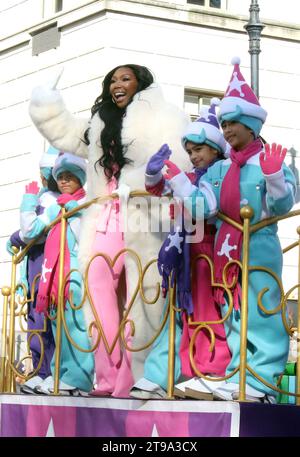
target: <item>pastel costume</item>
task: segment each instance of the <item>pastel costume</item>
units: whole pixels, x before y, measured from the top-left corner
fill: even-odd
[[[280,289],[269,273],[253,269],[249,274],[248,311],[247,364],[260,376],[272,385],[276,384],[276,378],[284,369],[288,354],[289,338],[282,321],[281,312],[267,315],[258,307],[258,295],[265,287],[266,291],[261,300],[266,309],[273,310],[280,304]],[[257,139],[243,150],[239,152],[242,156],[249,152],[248,160],[239,167],[239,206],[249,205],[254,209],[254,215],[251,225],[271,216],[279,216],[288,212],[293,207],[296,188],[295,179],[290,169],[284,163],[280,170],[272,174],[262,174],[259,157],[264,145]],[[223,182],[235,159],[236,151],[231,151],[231,158],[215,163],[201,179],[198,187],[193,186],[186,178],[183,172],[171,179],[171,186],[175,195],[181,198],[190,197],[185,203],[187,209],[194,215],[198,202],[197,197],[204,198],[204,218],[212,217],[222,206],[222,201],[233,202],[234,194],[230,192],[224,193]],[[239,122],[250,128],[257,137],[267,113],[261,108],[257,99],[242,77],[238,65],[235,64],[232,79],[220,107],[220,119]],[[249,267],[259,266],[270,269],[281,278],[282,270],[282,252],[277,233],[277,223],[250,234]],[[240,326],[239,287],[236,287],[234,297],[234,309],[229,319],[224,322],[229,347],[233,355],[225,374],[230,374],[240,364]],[[222,258],[227,261],[231,258],[230,253],[238,252],[237,247],[231,240],[230,233],[223,232],[224,222],[218,219],[217,224],[216,246],[221,246],[221,249],[215,248],[215,259]],[[246,385],[266,394],[274,395],[274,391],[260,382],[246,371]],[[225,314],[228,308],[227,298],[225,294],[222,298],[222,313]],[[239,373],[237,373],[227,382],[232,383],[239,383]]]
[[[187,321],[187,315],[192,314],[192,321],[216,321],[221,319],[221,312],[219,306],[215,302],[211,282],[211,277],[209,265],[204,259],[198,259],[194,264],[197,255],[204,254],[213,260],[214,235],[216,231],[214,219],[205,222],[203,238],[201,242],[193,242],[188,245],[189,251],[185,250],[183,239],[180,246],[183,251],[182,255],[187,257],[184,262],[193,263],[194,267],[192,279],[188,273],[187,283],[181,280],[179,272],[177,274],[177,289],[182,289],[177,291],[177,306],[187,311],[176,315],[175,362],[174,382],[178,381],[181,375],[192,378],[195,374],[190,362],[189,347],[192,336],[195,330],[195,326],[189,325]],[[226,340],[223,324],[216,324],[212,326],[216,337],[214,350],[210,353],[209,348],[211,343],[209,334],[205,329],[199,332],[194,344],[194,360],[197,367],[203,374],[213,374],[219,376],[224,376],[226,368],[230,360],[231,356]],[[220,103],[218,99],[212,98],[209,110],[202,113],[196,121],[189,124],[183,135],[182,141],[183,147],[187,141],[191,141],[195,144],[205,144],[212,147],[222,155],[227,148],[216,117],[215,107]],[[145,362],[144,378],[167,389],[167,381],[169,326],[169,319],[160,336],[154,343],[152,349]],[[168,181],[163,178],[161,170],[156,174],[145,174],[145,183],[147,191],[158,196],[166,194],[171,191]],[[201,176],[205,174],[208,169],[195,169],[194,172],[186,174],[191,182],[197,184]],[[162,248],[169,252],[170,246],[165,243]],[[143,379],[135,387],[143,389]],[[192,305],[186,296],[191,291]],[[167,260],[164,253],[160,262]],[[171,262],[167,271],[170,275]],[[187,272],[190,273],[190,265]],[[164,287],[165,278],[162,283]]]
[[[77,119],[66,110],[60,94],[56,89],[46,101],[38,87],[33,93],[30,106],[30,115],[37,128],[54,146],[88,158],[87,200],[109,194],[124,185],[132,190],[144,190],[144,174],[147,161],[163,142],[168,142],[172,148],[175,156],[183,169],[187,169],[188,161],[180,145],[181,135],[189,120],[184,112],[166,102],[157,84],[151,84],[148,88],[136,94],[128,106],[122,123],[121,138],[122,144],[126,146],[126,157],[132,161],[123,167],[118,181],[113,178],[109,183],[102,167],[97,162],[102,155],[100,135],[104,125],[97,113],[90,119]],[[146,205],[138,205],[132,198],[128,201],[126,222],[136,218],[137,213],[149,226],[148,231],[135,230],[128,226],[126,231],[122,232],[122,210],[118,200],[106,205],[94,204],[86,210],[82,220],[82,234],[79,249],[79,260],[82,270],[86,269],[89,260],[97,253],[102,252],[113,258],[122,248],[133,249],[140,257],[143,267],[152,259],[156,258],[165,235],[159,229],[155,232],[150,229],[151,211],[150,200],[145,198]],[[97,257],[91,264],[88,277],[88,282],[93,302],[110,346],[119,326],[120,318],[119,306],[122,314],[129,297],[133,297],[138,281],[138,274],[135,260],[130,254],[120,256],[113,270],[104,264],[103,258]],[[130,385],[142,375],[144,362],[148,350],[133,352],[123,351],[118,343],[111,354],[106,354],[101,342],[99,348],[95,353],[97,387],[95,393],[117,396],[128,396]],[[129,315],[135,325],[134,337],[128,335],[128,326],[125,330],[128,346],[136,349],[141,348],[150,341],[158,329],[163,305],[163,299],[154,305],[145,304],[138,293]],[[144,294],[150,300],[155,296],[159,275],[153,267],[149,273],[144,276]],[[84,310],[87,323],[96,321],[89,304],[85,303]],[[126,297],[120,295],[121,274],[125,264]],[[82,140],[84,133],[89,126],[89,147]]]
[[[223,324],[212,325],[216,338],[213,352],[209,352],[210,342],[210,337],[207,331],[200,331],[195,341],[194,350],[194,360],[197,368],[204,374],[212,374],[224,377],[226,368],[231,358],[230,352],[227,343]],[[192,321],[216,321],[221,319],[221,310],[215,302],[211,285],[211,277],[208,263],[202,259],[197,259],[191,280],[192,288],[193,314]],[[169,317],[163,330],[155,341],[150,352],[145,361],[144,378],[167,389],[167,372],[169,351],[168,347],[169,337]],[[190,362],[189,349],[190,341],[196,326],[188,325],[186,313],[181,313],[181,317],[177,312],[176,318],[175,361],[174,382],[178,381],[181,375],[188,377],[196,376]],[[212,225],[205,221],[204,236],[201,242],[190,244],[191,263],[198,255],[204,254],[213,259],[213,252],[215,228],[213,219]],[[153,187],[145,187],[157,195]],[[142,389],[144,384],[140,381],[137,386]],[[166,300],[166,307],[169,302]]]
[[[20,282],[24,284],[27,288],[27,297],[31,298],[31,290],[35,276],[41,272],[43,261],[45,236],[38,243],[31,247],[26,256],[21,267],[22,272]],[[37,374],[43,379],[47,378],[51,373],[50,368],[50,364],[55,348],[55,344],[50,321],[46,318],[46,331],[40,333],[43,342],[44,352],[44,356],[39,370]],[[35,311],[36,296],[39,284],[39,278],[35,283],[34,298],[33,302],[28,302],[28,318],[27,325],[29,332],[36,330],[40,330],[44,329],[45,323],[45,317]],[[28,222],[27,217],[27,213],[23,211],[25,202],[28,198],[25,193],[21,204],[20,219],[20,224],[21,230],[15,232],[10,238],[11,245],[21,248],[26,246],[23,233],[26,235],[26,229]],[[37,196],[33,197],[36,203],[35,208],[36,216],[40,216],[52,205],[56,202],[56,198],[60,194],[50,191],[45,190]],[[30,349],[32,356],[32,363],[35,371],[41,358],[41,347],[40,342],[37,336],[33,336],[30,341]]]
[[[194,347],[194,359],[197,369],[204,374],[213,374],[224,377],[226,368],[230,360],[231,356],[226,340],[225,332],[223,324],[216,324],[211,326],[215,332],[216,342],[213,352],[209,352],[210,342],[210,335],[205,331],[201,331],[197,336]],[[198,260],[195,267],[195,275],[192,280],[192,296],[194,305],[193,318],[194,321],[220,320],[221,316],[220,310],[215,304],[210,284],[211,280],[210,275],[206,261]],[[151,351],[145,360],[144,378],[160,386],[167,391],[167,372],[169,351],[168,347],[169,341],[169,317],[160,335],[154,343]],[[181,317],[177,312],[176,319],[175,354],[175,361],[174,382],[178,381],[181,375],[191,377],[196,375],[190,363],[189,350],[189,345],[196,326],[188,325],[186,313],[182,313]],[[213,257],[213,248],[214,236],[211,230],[212,226],[206,225],[205,235],[201,243],[191,245],[191,261],[193,262],[196,256],[203,253],[211,258]],[[139,387],[143,389],[143,384],[139,382]]]
[[[94,366],[93,354],[80,351],[71,344],[67,337],[62,324],[61,356],[60,359],[60,380],[66,384],[80,389],[87,392],[91,390],[93,384]],[[41,216],[37,216],[35,211],[36,205],[36,196],[31,194],[24,195],[21,211],[26,217],[27,222],[26,233],[26,239],[29,240],[34,238],[40,234],[44,229],[48,225],[58,216],[61,210],[61,206],[56,203],[50,206]],[[87,332],[87,329],[82,309],[76,310],[71,309],[70,302],[66,299],[65,306],[65,318],[68,331],[70,336],[75,343],[84,349],[90,349],[90,344]],[[70,269],[78,269],[78,250],[80,219],[80,214],[76,213],[72,217],[68,219],[66,239],[70,256]],[[70,274],[69,289],[75,307],[80,305],[82,297],[82,279],[77,270]],[[52,270],[47,268],[47,258],[44,257],[41,277],[43,281],[48,281]],[[56,338],[56,319],[51,321],[54,338]],[[53,357],[51,363],[51,373],[54,378],[54,373],[55,357]],[[54,317],[56,313],[56,307],[49,308],[49,313]],[[84,203],[85,199],[84,197],[76,203],[80,204]]]
[[[225,333],[224,324],[212,324],[211,327],[215,335],[215,345],[212,353],[210,350],[211,339],[208,331],[204,329],[199,332],[195,341],[194,350],[194,361],[198,370],[202,373],[221,377],[225,375],[225,371],[231,359],[231,354],[227,342]],[[211,274],[209,266],[206,260],[202,259],[198,259],[195,263],[192,278],[192,297],[194,306],[193,311],[192,320],[197,322],[216,321],[221,319],[221,310],[214,300],[214,296],[211,285]],[[187,377],[197,376],[192,367],[190,362],[189,349],[190,342],[197,326],[187,324],[187,314],[182,314],[183,328],[180,349],[180,355],[182,374]],[[213,260],[213,255],[215,232],[215,226],[205,222],[204,236],[202,242],[191,244],[191,262],[193,263],[198,255],[204,254]]]

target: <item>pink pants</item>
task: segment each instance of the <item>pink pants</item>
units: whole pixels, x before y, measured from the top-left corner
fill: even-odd
[[[119,328],[121,311],[119,309],[117,290],[122,271],[124,267],[124,255],[121,255],[116,262],[112,269],[101,256],[95,258],[90,265],[88,280],[90,293],[105,335],[110,348]],[[120,338],[119,338],[111,354],[108,353],[101,338],[98,348],[95,353],[96,388],[92,393],[95,395],[109,395],[117,397],[128,397],[130,389],[133,384],[133,380],[130,367],[130,353],[122,349],[119,344]],[[96,232],[96,235],[93,246],[93,256],[97,253],[104,253],[112,259],[120,251],[124,248],[124,239],[122,230],[115,230],[116,226],[119,227],[119,212],[118,205],[113,205],[109,218],[106,232]],[[96,334],[94,333],[94,343]]]
[[[204,374],[212,374],[224,377],[226,368],[231,359],[231,355],[227,343],[223,324],[211,325],[216,337],[214,350],[209,352],[210,342],[210,336],[207,330],[200,330],[196,338],[194,346],[194,359],[197,369]],[[205,259],[198,259],[194,265],[192,281],[192,295],[194,306],[194,311],[192,317],[192,321],[212,321],[221,319],[221,313],[214,301],[211,284],[211,276],[209,266]],[[182,367],[182,374],[188,377],[193,377],[195,374],[189,359],[189,343],[197,326],[188,325],[186,315],[183,313],[183,330],[180,348],[180,356]],[[214,235],[206,234],[202,242],[191,244],[191,261],[193,261],[198,254],[205,254],[213,259]]]

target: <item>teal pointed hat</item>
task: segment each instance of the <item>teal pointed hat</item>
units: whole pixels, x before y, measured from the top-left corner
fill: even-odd
[[[82,187],[86,181],[86,162],[84,158],[79,157],[67,152],[61,153],[58,156],[55,162],[52,172],[53,177],[57,181],[58,176],[63,172],[68,171],[77,177],[81,183]]]

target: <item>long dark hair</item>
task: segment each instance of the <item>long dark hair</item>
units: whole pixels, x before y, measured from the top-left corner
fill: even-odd
[[[124,64],[116,67],[109,72],[105,77],[102,83],[102,92],[95,101],[91,109],[92,117],[97,113],[104,123],[104,127],[100,136],[100,140],[103,151],[103,155],[95,163],[95,168],[97,163],[104,168],[105,175],[110,179],[114,175],[118,178],[121,170],[130,160],[125,157],[126,151],[126,145],[122,145],[121,140],[121,131],[123,118],[127,108],[119,108],[113,103],[110,91],[110,85],[112,77],[117,70],[124,67],[129,68],[132,70],[138,82],[137,92],[146,88],[154,81],[153,76],[148,68],[134,64]],[[89,145],[89,137],[88,139],[89,128],[84,132],[84,142]],[[113,168],[116,163],[119,169],[115,172]]]
[[[51,174],[48,180],[47,178],[47,187],[49,191],[55,192],[59,192],[59,190],[57,184],[57,183],[52,175]]]

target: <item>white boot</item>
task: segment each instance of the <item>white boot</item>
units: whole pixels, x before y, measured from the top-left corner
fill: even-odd
[[[265,403],[276,404],[276,397],[272,395],[259,391],[251,386],[247,384],[246,385],[246,392],[245,401],[252,402],[258,402]],[[232,394],[233,400],[238,400],[239,398],[239,391]]]
[[[220,387],[213,391],[214,399],[221,400],[225,400],[229,401],[238,400],[239,396],[239,384],[235,383],[225,383],[225,385]],[[247,384],[246,385],[246,396],[245,400],[249,402],[265,403],[276,403],[275,397],[266,394],[254,388]]]
[[[39,386],[34,390],[38,393],[49,395],[54,392],[54,380],[52,376],[49,376],[42,382],[40,386]],[[69,385],[59,380],[59,393],[62,395],[76,395],[77,388]]]
[[[22,393],[31,394],[36,394],[35,388],[36,388],[42,384],[43,380],[40,376],[37,375],[29,379],[22,385],[21,384],[20,390]]]
[[[174,390],[175,395],[178,391],[181,396],[203,400],[213,400],[213,390],[220,386],[224,384],[224,381],[210,381],[197,377],[193,378],[189,380],[175,385]]]
[[[131,389],[130,392],[130,397],[144,400],[153,399],[161,399],[166,397],[166,392],[162,387],[157,384],[150,381],[145,378],[140,378],[134,385]]]

